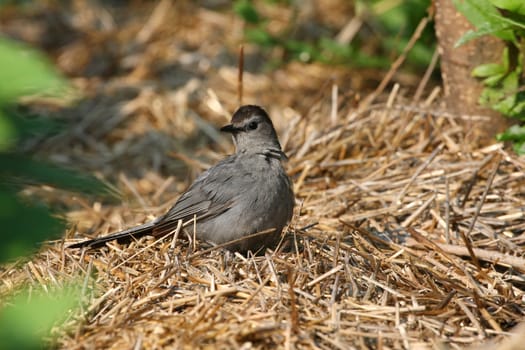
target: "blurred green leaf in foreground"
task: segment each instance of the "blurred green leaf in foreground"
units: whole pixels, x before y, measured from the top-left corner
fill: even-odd
[[[50,96],[58,98],[69,89],[67,82],[57,73],[43,55],[24,45],[5,39],[0,39],[0,118],[0,223],[2,244],[0,248],[0,263],[5,263],[28,255],[38,248],[40,242],[59,236],[64,233],[65,223],[57,215],[40,200],[34,196],[22,195],[22,190],[30,186],[46,185],[73,191],[97,193],[108,192],[108,188],[95,178],[77,173],[34,158],[20,151],[20,146],[24,140],[37,134],[48,133],[56,129],[56,123],[40,116],[28,116],[20,113],[16,107],[23,96]],[[63,320],[65,312],[71,309],[77,298],[70,290],[55,288],[52,293],[43,293],[38,285],[30,287],[26,290],[16,289],[17,296],[6,302],[4,299],[0,309],[0,349],[31,349],[42,348],[45,341],[50,341],[50,333],[52,326]]]
[[[0,87],[0,224],[3,228],[3,243],[0,249],[0,263],[5,262],[30,253],[37,247],[38,243],[63,234],[65,226],[45,205],[34,198],[25,198],[18,194],[27,185],[46,185],[79,192],[101,192],[105,190],[104,185],[94,177],[83,175],[71,170],[58,167],[44,161],[35,159],[17,149],[20,143],[36,134],[49,132],[57,129],[54,121],[41,117],[27,117],[16,111],[14,107],[21,97],[29,95],[42,95],[59,97],[59,94],[69,89],[67,82],[53,68],[43,55],[21,44],[0,38],[0,81],[5,82]]]
[[[11,103],[20,97],[37,93],[44,94],[56,94],[67,89],[67,82],[53,70],[52,66],[42,54],[23,45],[6,39],[0,38],[0,78],[2,82],[0,85],[0,104],[7,104]]]
[[[34,349],[42,349],[43,338],[49,338],[53,331],[53,327],[59,322],[64,322],[69,313],[78,302],[79,297],[78,288],[72,287],[64,287],[45,294],[46,293],[26,290],[15,297],[5,306],[0,311],[0,350],[17,349],[29,350]]]

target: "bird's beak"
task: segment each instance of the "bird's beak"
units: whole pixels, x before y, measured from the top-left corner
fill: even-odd
[[[238,131],[238,128],[235,127],[231,124],[224,126],[219,130],[222,132],[235,133]]]

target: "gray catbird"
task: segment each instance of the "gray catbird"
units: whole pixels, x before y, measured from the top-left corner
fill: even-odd
[[[294,203],[294,195],[291,182],[282,165],[282,161],[287,159],[281,148],[276,132],[268,115],[260,106],[247,105],[241,107],[235,112],[229,125],[224,126],[221,130],[232,134],[237,153],[227,157],[200,175],[166,214],[151,222],[106,236],[74,244],[70,248],[88,247],[93,248],[101,247],[107,242],[114,240],[123,243],[148,235],[159,237],[173,232],[181,219],[185,224],[185,229],[190,235],[194,232],[193,218],[196,218],[196,237],[214,244],[221,244],[234,241],[227,249],[244,252],[250,250],[254,252],[275,243],[283,228],[292,218]],[[270,234],[254,235],[245,239],[241,238],[263,231],[270,231]]]

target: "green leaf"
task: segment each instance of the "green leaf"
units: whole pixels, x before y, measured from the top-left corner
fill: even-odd
[[[502,16],[499,14],[493,15],[495,14],[490,14],[490,17],[492,17],[496,20],[501,23],[506,23],[510,26],[508,27],[517,27],[515,28],[511,28],[514,29],[518,28],[522,29],[525,29],[525,24],[521,22],[516,21],[510,18]]]
[[[502,84],[503,82],[502,90],[506,93],[516,95],[518,89],[519,83],[519,75],[517,71],[512,71],[507,74],[507,76],[503,79]]]
[[[522,142],[515,142],[513,146],[514,151],[519,155],[524,155],[525,153],[525,141],[520,141]]]
[[[500,15],[496,7],[495,7],[487,0],[453,0],[453,3],[459,12],[463,14],[478,30],[475,32],[468,32],[460,39],[456,45],[457,46],[482,35],[492,34],[504,40],[508,40],[512,41],[515,39],[512,31],[508,30],[508,24],[505,18]]]
[[[510,63],[509,49],[506,45],[506,47],[504,47],[502,57],[502,64],[505,70],[505,72],[507,72],[509,71]]]
[[[59,188],[86,193],[114,195],[114,190],[107,185],[92,176],[81,174],[74,171],[29,158],[20,154],[4,154],[0,153],[0,179],[8,180],[28,184],[45,184]]]
[[[516,103],[516,95],[510,95],[499,101],[499,102],[492,105],[492,108],[497,111],[505,115],[510,116],[514,107]]]
[[[4,151],[11,148],[14,145],[18,135],[17,131],[11,120],[7,116],[3,114],[0,109],[0,151]]]
[[[507,10],[521,15],[525,15],[525,2],[522,0],[489,0],[493,5],[499,8]]]
[[[470,41],[486,35],[494,35],[499,37],[503,39],[502,36],[506,38],[509,37],[514,38],[512,31],[509,24],[505,23],[493,24],[489,23],[485,23],[479,27],[476,31],[469,30],[461,37],[457,41],[454,46],[456,48]]]
[[[47,134],[60,131],[64,129],[64,123],[59,122],[59,121],[39,116],[22,115],[19,111],[15,112],[8,108],[0,108],[0,152],[12,149],[16,142],[37,135]]]
[[[489,63],[480,65],[474,68],[471,74],[475,77],[481,78],[486,77],[486,78],[483,82],[485,86],[491,87],[495,87],[502,82],[507,75],[510,63],[509,52],[508,47],[505,47],[503,51],[502,60],[502,64],[493,63]]]
[[[236,13],[247,22],[253,24],[259,24],[260,20],[259,14],[251,2],[247,0],[239,0],[234,3],[233,9],[235,13]]]
[[[309,43],[297,40],[287,40],[284,44],[285,48],[296,58],[304,62],[309,62],[307,61],[315,60],[320,58],[320,50],[313,45]]]
[[[518,94],[517,99],[518,102],[515,103],[511,111],[511,112],[510,116],[517,119],[521,120],[525,120],[525,96],[522,95],[524,94]]]
[[[495,87],[499,85],[505,76],[505,75],[503,72],[502,74],[498,74],[488,77],[482,81],[485,86],[491,87]]]
[[[514,125],[510,127],[503,133],[497,135],[497,140],[500,141],[525,141],[525,126]]]
[[[0,86],[0,104],[13,101],[22,96],[33,94],[39,92],[46,92],[46,94],[57,94],[67,88],[67,84],[56,72],[53,67],[43,55],[23,45],[7,39],[0,38],[0,77],[0,81],[3,82]]]
[[[489,77],[494,75],[506,73],[505,67],[503,65],[495,63],[489,63],[487,64],[483,64],[478,66],[474,68],[472,72],[472,76],[477,77],[483,78],[484,77]]]
[[[518,87],[519,85],[519,76],[518,69],[507,74],[498,84],[493,87],[488,87],[483,90],[480,97],[480,103],[489,107],[507,116],[521,118],[523,117],[525,105],[525,97],[523,93],[519,93]]]
[[[248,28],[245,32],[245,36],[247,40],[251,42],[262,46],[269,47],[274,46],[278,44],[278,40],[271,36],[267,31],[262,28]]]
[[[496,7],[491,4],[489,0],[453,0],[453,3],[457,10],[461,13],[476,27],[478,27],[486,23],[489,14],[497,15],[498,11]]]
[[[492,106],[500,101],[504,98],[504,94],[500,87],[488,87],[484,89],[483,89],[480,95],[479,102],[482,105],[492,108]]]
[[[49,294],[27,290],[16,296],[5,306],[0,311],[0,350],[17,349],[31,350],[49,348],[49,339],[52,335],[51,331],[58,323],[63,322],[71,311],[78,303],[80,296],[77,288],[71,287],[60,289],[55,289]]]
[[[0,251],[0,263],[4,263],[10,261],[19,257],[28,255],[38,248],[38,243],[60,235],[63,231],[65,227],[64,222],[52,216],[52,214],[46,206],[34,202],[30,204],[25,202],[21,201],[13,190],[4,186],[0,186],[0,224],[2,228]]]

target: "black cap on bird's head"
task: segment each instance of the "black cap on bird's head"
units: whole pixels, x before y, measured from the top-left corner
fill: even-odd
[[[230,124],[225,126],[220,129],[221,131],[231,133],[238,151],[242,150],[266,148],[276,148],[281,149],[274,127],[270,118],[264,109],[255,105],[246,105],[241,107],[234,113]]]

